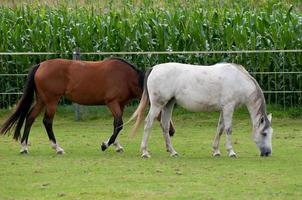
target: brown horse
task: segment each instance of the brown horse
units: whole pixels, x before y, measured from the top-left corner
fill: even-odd
[[[45,108],[45,112],[43,122],[52,146],[59,155],[65,151],[60,147],[56,141],[52,127],[54,115],[59,101],[62,96],[73,102],[84,105],[107,105],[114,118],[113,126],[114,126],[112,135],[107,141],[102,143],[101,147],[103,151],[112,144],[116,145],[116,149],[119,153],[124,150],[116,138],[123,127],[122,115],[125,105],[132,99],[141,97],[143,91],[144,73],[137,69],[131,64],[124,60],[119,58],[110,58],[105,60],[96,62],[67,60],[63,59],[55,59],[45,61],[37,65],[29,72],[26,85],[25,84],[24,92],[17,106],[16,110],[3,125],[1,130],[1,134],[5,134],[14,128],[14,133],[13,137],[17,140],[21,139],[22,148],[20,153],[28,153],[28,140],[30,129],[34,121],[41,111]],[[24,132],[21,138],[20,132],[25,120]],[[170,134],[173,135],[174,129],[171,123]],[[32,107],[34,99],[34,93],[36,97],[36,100]]]

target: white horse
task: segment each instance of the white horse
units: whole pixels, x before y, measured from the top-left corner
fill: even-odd
[[[269,156],[272,152],[272,146],[271,141],[273,130],[271,126],[272,115],[266,113],[266,105],[263,93],[257,82],[242,66],[228,63],[222,63],[211,66],[200,66],[176,63],[165,63],[154,66],[146,75],[143,95],[139,105],[129,121],[137,117],[137,119],[131,134],[133,136],[135,135],[139,126],[143,119],[144,110],[150,100],[150,109],[147,117],[145,121],[144,133],[143,138],[141,143],[142,157],[146,158],[151,157],[147,149],[147,144],[150,130],[154,120],[162,110],[161,125],[165,139],[167,151],[171,153],[171,156],[178,156],[172,145],[168,133],[173,107],[176,103],[190,111],[220,111],[220,115],[216,135],[213,142],[213,156],[220,156],[219,145],[220,137],[225,129],[226,135],[226,148],[230,157],[237,157],[234,151],[231,143],[232,121],[233,112],[236,107],[243,104],[247,106],[250,114],[253,126],[253,138],[262,156]]]

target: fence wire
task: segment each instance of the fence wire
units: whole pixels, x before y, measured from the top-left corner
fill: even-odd
[[[234,54],[238,54],[242,56],[244,54],[248,55],[253,54],[260,54],[291,53],[302,53],[302,49],[293,49],[291,50],[245,50],[223,51],[148,51],[126,52],[79,52],[79,50],[75,50],[74,52],[0,52],[0,61],[2,61],[1,57],[6,56],[44,56],[63,57],[86,56],[107,56],[118,55],[139,56],[139,55],[148,57],[162,55],[168,55],[166,56],[175,55],[202,55],[206,56],[211,55],[222,54],[229,55]],[[300,81],[302,75],[302,71],[288,71],[280,70],[282,68],[276,66],[275,69],[280,69],[275,71],[248,71],[253,76],[257,76],[258,79],[260,76],[263,81],[263,75],[268,76],[274,76],[277,81],[276,75],[281,81],[282,77],[284,82],[284,75],[293,75],[297,76]],[[291,90],[285,89],[281,90],[273,87],[269,87],[269,90],[262,91],[266,94],[279,95],[283,95],[284,100],[286,95],[292,95],[294,94],[299,95],[298,105],[302,105],[302,92],[301,83],[299,87]],[[22,91],[22,87],[17,86],[19,87],[13,88],[9,91],[0,91],[1,100],[5,99],[9,101],[13,100],[13,101],[23,94]],[[0,73],[0,80],[2,79],[14,77],[19,78],[19,77],[25,79],[28,74],[22,73]],[[11,102],[7,102],[6,105],[11,105]],[[271,80],[274,78],[267,78],[265,80]],[[3,98],[3,96],[7,96],[8,94],[9,98]],[[18,97],[11,98],[11,96],[16,96],[17,95]],[[294,88],[290,86],[285,88]],[[291,84],[291,80],[290,82],[285,84]],[[285,99],[283,104],[285,107]],[[302,70],[302,66],[299,68]],[[3,106],[1,103],[0,107]],[[278,63],[275,64],[278,65]],[[292,78],[289,79],[292,80]]]

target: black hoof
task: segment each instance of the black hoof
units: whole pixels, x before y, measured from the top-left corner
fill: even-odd
[[[57,154],[58,155],[62,155],[66,153],[62,150],[61,150],[56,152]]]
[[[117,151],[115,152],[122,153],[124,152],[124,149],[122,148],[120,148],[115,150]]]
[[[28,150],[27,150],[20,151],[20,154],[23,155],[28,155],[29,151],[28,153]]]
[[[107,145],[103,142],[101,145],[102,152],[103,150],[104,152],[107,148]]]

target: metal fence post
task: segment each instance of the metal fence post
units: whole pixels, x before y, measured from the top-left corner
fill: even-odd
[[[75,103],[74,102],[75,112],[75,119],[76,121],[80,121],[81,119],[81,106],[79,104]],[[76,48],[73,52],[73,60],[80,60],[80,52],[79,48]]]

